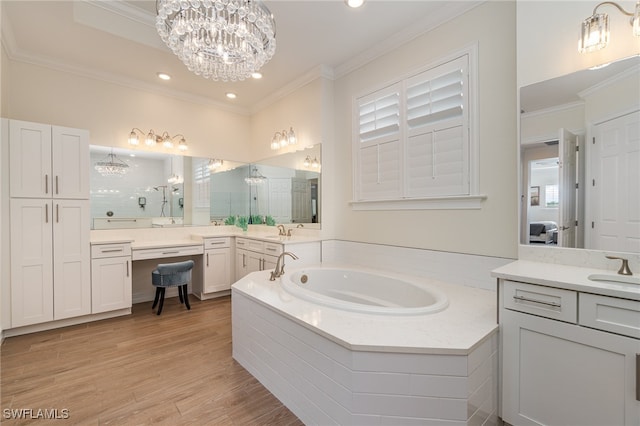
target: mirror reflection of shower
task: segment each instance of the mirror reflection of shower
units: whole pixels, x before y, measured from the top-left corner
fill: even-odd
[[[162,195],[161,208],[160,217],[166,217],[165,209],[168,202],[167,195],[167,191],[170,191],[171,194],[177,193],[181,189],[180,188],[176,186],[161,185],[153,187],[154,191],[158,191],[162,190]]]

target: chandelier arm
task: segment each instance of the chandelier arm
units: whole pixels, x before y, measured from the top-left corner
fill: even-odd
[[[634,16],[634,12],[628,12],[621,7],[621,6],[614,2],[608,1],[604,1],[606,2],[602,2],[595,6],[594,10],[593,11],[592,16],[596,14],[597,10],[600,6],[607,5],[611,5],[615,7],[621,12],[626,15],[629,16],[633,17]]]

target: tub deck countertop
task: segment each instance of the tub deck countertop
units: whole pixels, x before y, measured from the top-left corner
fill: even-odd
[[[269,308],[280,312],[285,316],[348,349],[358,351],[468,355],[474,348],[497,332],[497,292],[462,286],[427,278],[419,278],[420,281],[445,293],[449,300],[449,306],[443,311],[431,314],[411,316],[368,314],[343,311],[308,302],[293,296],[284,290],[280,283],[281,278],[269,282],[270,271],[253,272],[241,279],[232,286],[232,292],[242,294]],[[403,275],[383,273],[403,280]],[[288,269],[286,273],[291,275],[296,269]],[[417,277],[405,277],[414,280]]]

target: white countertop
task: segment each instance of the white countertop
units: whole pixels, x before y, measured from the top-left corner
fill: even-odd
[[[591,274],[606,275],[616,278],[616,273],[609,270],[571,266],[549,263],[519,260],[496,269],[491,273],[494,277],[572,290],[640,301],[640,285],[634,284],[593,281],[588,278]]]
[[[285,291],[280,284],[280,278],[272,282],[268,280],[270,271],[261,271],[247,275],[232,286],[232,292],[239,292],[268,307],[276,310],[300,324],[351,350],[412,353],[447,354],[465,355],[470,353],[473,348],[497,331],[497,297],[495,292],[451,284],[427,278],[418,278],[421,282],[444,292],[449,297],[449,306],[443,311],[425,315],[410,316],[376,315],[342,311],[308,302],[293,296]],[[288,275],[296,270],[287,270]],[[402,275],[392,274],[401,279]]]

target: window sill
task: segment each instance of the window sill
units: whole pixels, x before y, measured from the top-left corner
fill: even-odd
[[[404,199],[381,200],[351,201],[350,203],[353,211],[393,210],[448,210],[471,209],[480,209],[483,201],[487,199],[487,195],[471,195],[467,196],[457,196],[437,197]]]

